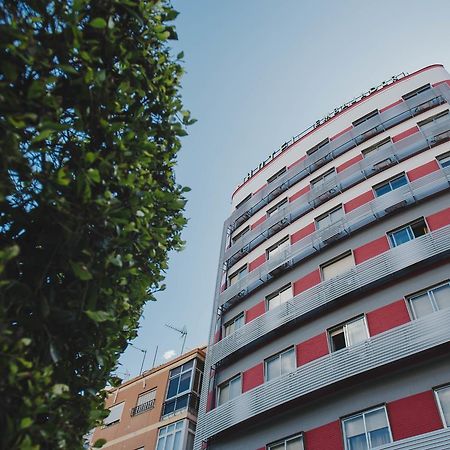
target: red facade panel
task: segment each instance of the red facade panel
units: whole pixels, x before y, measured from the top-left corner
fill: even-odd
[[[353,126],[349,126],[349,127],[332,136],[330,139],[330,141],[334,140],[344,134],[349,131],[353,128]]]
[[[306,226],[291,235],[291,244],[292,244],[311,234],[315,231],[315,223],[311,223]]]
[[[264,380],[264,364],[260,363],[244,372],[242,376],[242,391],[243,393],[248,391],[259,385],[263,384]]]
[[[215,406],[215,395],[214,391],[209,391],[208,393],[206,406],[206,410],[207,412],[212,410]]]
[[[436,160],[431,161],[411,170],[407,172],[407,176],[409,180],[409,181],[413,181],[431,173],[439,169],[439,166]]]
[[[450,208],[446,209],[438,212],[426,217],[426,220],[431,231],[438,229],[450,224]]]
[[[355,164],[363,159],[363,156],[361,155],[356,155],[356,156],[345,162],[336,168],[336,172],[338,173]]]
[[[256,268],[265,263],[266,259],[266,255],[265,253],[261,255],[254,260],[249,263],[249,272],[256,269]]]
[[[289,202],[293,202],[294,201],[303,195],[310,191],[310,185],[308,185],[306,186],[295,193],[290,197],[289,198]]]
[[[320,283],[321,281],[320,271],[321,270],[317,269],[298,280],[294,282],[293,289],[293,294],[294,296]]]
[[[373,190],[370,190],[360,195],[344,204],[344,211],[347,213],[368,202],[374,199],[374,195],[372,191]]]
[[[418,394],[388,403],[387,407],[392,434],[395,441],[429,432],[442,428],[442,422],[432,390]]]
[[[301,343],[296,346],[297,360],[297,367],[319,358],[329,353],[328,346],[327,333],[323,333],[313,337],[306,341]]]
[[[383,307],[367,313],[367,319],[370,336],[373,336],[408,322],[411,320],[404,300],[402,299]]]
[[[413,127],[402,132],[397,135],[392,137],[392,140],[394,143],[399,141],[418,132],[419,130],[420,129],[416,126]]]
[[[247,323],[265,313],[265,301],[262,301],[251,308],[245,312],[245,323]]]
[[[335,421],[330,423],[308,431],[305,434],[305,448],[309,450],[344,450],[344,446],[342,436],[341,426],[339,421]]]
[[[251,229],[254,229],[255,228],[266,220],[266,216],[262,216],[261,218],[256,221],[251,225]]]
[[[216,343],[220,341],[221,339],[221,331],[219,328],[219,330],[215,332],[214,337],[214,343]]]
[[[354,248],[354,253],[355,263],[359,264],[390,249],[390,247],[386,236],[382,236],[382,237],[361,246],[355,249]]]
[[[450,86],[450,80],[446,80],[438,82],[434,84],[431,85],[434,87],[438,86],[442,84],[446,84]]]

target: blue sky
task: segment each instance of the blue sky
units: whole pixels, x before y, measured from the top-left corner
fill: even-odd
[[[174,0],[173,5],[180,13],[175,23],[180,38],[174,49],[184,51],[186,75],[183,80],[183,102],[198,121],[189,131],[189,136],[184,139],[176,170],[178,183],[191,187],[186,214],[190,221],[182,236],[187,242],[185,250],[171,256],[166,280],[167,290],[158,295],[158,301],[147,304],[138,337],[133,344],[148,351],[145,368],[151,367],[155,350],[158,345],[157,364],[164,362],[164,357],[180,353],[182,341],[177,333],[165,327],[165,323],[188,328],[186,350],[207,343],[223,222],[229,213],[231,193],[247,172],[288,139],[337,107],[399,72],[412,72],[428,64],[441,63],[450,71],[450,2],[446,0],[397,0],[393,1],[313,0]],[[130,346],[122,357],[118,374],[123,377],[138,375],[143,354]]]

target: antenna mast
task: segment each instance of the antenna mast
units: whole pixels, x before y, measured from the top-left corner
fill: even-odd
[[[170,324],[165,324],[165,326],[181,334],[180,335],[180,336],[183,341],[180,355],[183,354],[184,349],[187,335],[188,333],[186,326],[184,326],[181,329],[174,326]]]

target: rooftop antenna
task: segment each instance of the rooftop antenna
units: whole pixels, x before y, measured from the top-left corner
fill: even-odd
[[[147,351],[146,349],[142,349],[131,343],[128,344],[137,350],[143,353],[143,357],[140,369],[139,375],[141,375],[143,370],[144,362],[146,357]]]
[[[184,327],[180,329],[170,324],[165,324],[165,326],[179,333],[180,333],[180,338],[183,339],[182,348],[181,346],[181,351],[180,355],[183,354],[185,344],[187,335],[188,333],[186,326],[182,326]]]

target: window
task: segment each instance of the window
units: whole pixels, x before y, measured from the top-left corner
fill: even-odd
[[[367,329],[366,322],[364,317],[358,317],[328,331],[331,345],[331,350],[334,352],[344,348],[352,346],[364,341],[369,338]]]
[[[352,123],[354,127],[355,127],[374,117],[376,117],[378,114],[378,110],[374,110],[358,119],[353,122]]]
[[[408,299],[414,318],[418,319],[434,312],[450,307],[450,284],[448,281],[444,283],[429,289],[410,296]]]
[[[306,154],[310,156],[311,155],[329,143],[329,138],[326,138],[326,139],[322,141],[318,144],[307,151]]]
[[[241,376],[240,374],[225,382],[218,386],[218,405],[225,403],[241,394]]]
[[[234,236],[232,238],[232,242],[233,244],[237,242],[240,239],[248,232],[250,231],[250,226],[246,226],[246,227]]]
[[[436,389],[435,392],[437,399],[443,422],[445,427],[450,427],[450,385],[449,385]]]
[[[407,178],[404,173],[403,173],[382,183],[378,185],[373,188],[377,197],[381,196],[389,192],[399,188],[404,185],[408,184]]]
[[[447,120],[449,116],[449,110],[447,110],[440,113],[430,117],[422,121],[418,122],[418,126],[422,128],[427,128],[445,120]]]
[[[316,218],[315,221],[317,229],[321,229],[326,228],[338,221],[343,217],[344,213],[341,204]]]
[[[246,196],[243,200],[236,205],[236,209],[238,209],[248,201],[252,196],[251,192],[250,194]]]
[[[403,100],[407,100],[416,96],[430,89],[431,89],[430,83],[420,87],[402,96]]]
[[[336,169],[332,168],[313,180],[311,180],[311,187],[314,188],[318,188],[335,177],[336,173]]]
[[[194,360],[192,360],[170,371],[166,400],[164,404],[163,412],[163,416],[184,409],[188,408],[189,393],[191,390],[194,365]]]
[[[233,273],[229,276],[229,286],[233,285],[234,284],[241,279],[247,274],[247,265],[245,265]]]
[[[104,419],[103,425],[107,427],[117,423],[120,422],[121,417],[125,403],[123,402],[112,407],[108,410],[110,411],[109,416]]]
[[[146,392],[139,395],[137,399],[137,402],[135,407],[131,409],[131,416],[137,415],[154,408],[155,399],[156,395],[156,388]]]
[[[281,240],[267,249],[267,259],[273,258],[275,255],[284,250],[288,247],[290,246],[289,237],[288,235]]]
[[[437,157],[437,159],[442,168],[449,167],[450,165],[450,152],[448,153],[446,153]]]
[[[296,367],[295,354],[294,348],[290,348],[286,350],[265,360],[265,378],[267,382],[273,379],[293,371]]]
[[[187,433],[186,424],[187,420],[180,420],[164,427],[160,428],[158,434],[158,438],[156,450],[183,450],[184,447],[183,444],[186,437],[186,431]]]
[[[270,217],[279,211],[288,201],[287,197],[285,198],[275,205],[267,210],[267,217]]]
[[[367,149],[362,150],[362,155],[366,158],[369,154],[371,157],[374,153],[391,145],[391,139],[392,138],[388,137],[371,146],[366,148]]]
[[[268,310],[271,310],[280,305],[284,303],[292,298],[292,289],[290,284],[288,285],[283,287],[274,293],[273,293],[266,297]]]
[[[224,329],[224,333],[225,337],[228,336],[236,330],[240,328],[244,325],[244,314],[243,312],[238,315],[226,323],[225,322]]]
[[[302,435],[297,435],[295,436],[281,440],[267,446],[267,450],[304,450],[303,442],[303,438]]]
[[[346,450],[368,450],[392,442],[392,438],[385,407],[383,406],[357,414],[342,420],[345,445]]]
[[[287,169],[288,168],[284,167],[283,168],[273,175],[267,180],[267,183],[271,183],[286,173]]]
[[[429,232],[426,224],[423,218],[422,218],[395,230],[387,233],[389,238],[390,243],[392,247],[396,247],[400,245],[424,235]]]
[[[334,259],[321,265],[322,279],[327,280],[335,277],[349,270],[354,267],[354,261],[353,256],[351,252],[347,252]]]

